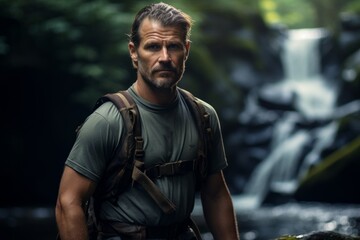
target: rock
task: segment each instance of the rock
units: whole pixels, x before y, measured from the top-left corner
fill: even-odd
[[[360,237],[356,236],[345,235],[343,234],[331,231],[321,231],[319,232],[313,232],[308,234],[295,236],[283,236],[279,238],[275,239],[278,240],[297,240],[295,239],[302,240],[360,240]]]

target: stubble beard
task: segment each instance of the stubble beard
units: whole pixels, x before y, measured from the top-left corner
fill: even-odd
[[[184,72],[184,68],[179,72],[175,72],[172,74],[170,74],[174,76],[166,76],[169,74],[159,74],[161,75],[157,77],[153,76],[156,75],[153,73],[148,75],[140,72],[141,77],[148,86],[153,89],[162,90],[167,90],[172,89],[177,86],[178,83],[182,78]]]

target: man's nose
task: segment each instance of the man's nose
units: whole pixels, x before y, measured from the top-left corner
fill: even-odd
[[[165,45],[162,49],[160,57],[160,59],[158,60],[163,61],[169,61],[171,60],[169,52],[166,46]]]

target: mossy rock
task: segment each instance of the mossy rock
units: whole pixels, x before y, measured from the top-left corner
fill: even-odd
[[[274,240],[360,240],[360,237],[358,236],[354,236],[346,235],[338,233],[331,231],[321,231],[319,232],[313,232],[308,234],[295,236],[292,235],[282,236]]]

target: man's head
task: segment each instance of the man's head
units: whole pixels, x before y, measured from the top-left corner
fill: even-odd
[[[135,18],[132,29],[132,34],[130,35],[129,50],[133,65],[137,70],[137,80],[153,88],[164,89],[173,88],[181,79],[185,69],[185,62],[188,56],[190,47],[190,40],[189,40],[191,25],[191,19],[188,15],[169,5],[162,3],[149,5],[138,12]]]
[[[184,36],[184,42],[190,39],[191,28],[192,24],[192,20],[190,16],[183,12],[170,5],[161,2],[161,3],[152,4],[145,7],[139,11],[135,17],[134,21],[132,25],[131,32],[129,35],[129,40],[134,43],[135,47],[138,47],[141,40],[141,36],[139,34],[139,30],[140,26],[144,19],[148,18],[149,20],[156,21],[160,23],[164,26],[168,26],[177,27],[183,30]]]

